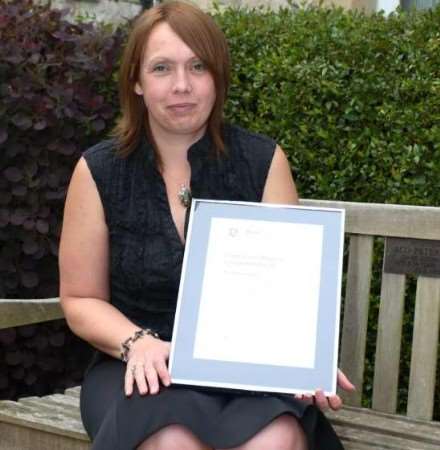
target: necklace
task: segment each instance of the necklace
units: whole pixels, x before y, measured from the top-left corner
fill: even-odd
[[[178,197],[180,201],[181,204],[186,208],[190,207],[192,197],[190,188],[184,184],[182,184],[178,193]]]

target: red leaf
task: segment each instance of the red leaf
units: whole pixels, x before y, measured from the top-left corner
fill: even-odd
[[[7,388],[8,386],[8,377],[6,375],[2,374],[0,374],[0,390],[3,390]]]
[[[14,211],[10,217],[10,222],[14,225],[22,225],[24,221],[28,218],[28,215],[27,211],[22,208],[19,208]]]
[[[38,215],[39,217],[43,218],[47,218],[50,214],[50,208],[48,206],[44,206],[39,210]]]
[[[73,154],[76,150],[76,148],[74,144],[70,142],[66,142],[68,143],[65,143],[61,146],[58,149],[58,150],[61,154],[66,155],[68,156]]]
[[[47,234],[49,230],[49,224],[45,221],[41,219],[38,219],[36,223],[36,228],[39,232],[43,234]]]
[[[24,380],[25,384],[29,386],[34,385],[37,380],[37,376],[32,372],[31,372],[27,374]]]
[[[36,253],[39,249],[39,245],[35,240],[29,239],[23,243],[22,248],[24,253],[28,255],[31,255]],[[32,280],[27,282],[32,284]],[[23,276],[22,279],[23,284],[25,284],[23,280]],[[31,272],[26,272],[29,273],[33,273]],[[30,287],[34,287],[32,286],[27,286]],[[37,281],[37,283],[35,285],[39,283]]]
[[[23,222],[23,228],[28,231],[33,230],[35,227],[35,221],[32,219],[28,219]]]
[[[5,360],[8,365],[15,366],[21,363],[21,353],[18,351],[13,351],[11,352],[7,352],[5,356]]]
[[[14,125],[18,128],[22,130],[26,130],[30,128],[32,125],[32,121],[29,117],[22,115],[15,115],[11,120]]]
[[[27,190],[26,186],[22,185],[16,185],[18,186],[14,186],[12,190],[12,194],[19,197],[25,196],[27,192]]]
[[[16,330],[13,328],[6,328],[8,329],[4,329],[0,330],[0,343],[4,345],[5,346],[9,346],[13,344],[15,342],[17,333],[16,334]]]
[[[37,326],[35,325],[26,325],[18,328],[18,333],[20,336],[28,338],[34,336],[37,331]],[[28,353],[31,355],[33,354]]]
[[[29,288],[33,288],[37,286],[39,282],[39,278],[36,272],[23,272],[21,276],[21,282],[24,287]]]
[[[49,245],[51,253],[55,256],[58,256],[58,247],[57,243],[56,243],[51,240],[50,239]]]
[[[25,375],[25,371],[23,367],[16,367],[11,373],[12,378],[16,380],[21,380],[23,379]]]
[[[105,127],[105,121],[101,119],[98,119],[93,121],[92,126],[95,131],[98,132],[102,131]]]
[[[50,336],[50,344],[54,347],[61,347],[64,345],[65,339],[65,333],[63,332],[59,332]]]
[[[5,208],[1,208],[0,211],[0,227],[2,227],[6,226],[9,222],[9,211]]]
[[[1,130],[0,128],[0,145],[4,143],[8,138],[8,134],[6,130],[2,128]]]
[[[36,130],[43,130],[47,127],[47,123],[46,120],[42,119],[35,123],[33,128]]]
[[[24,153],[26,150],[25,146],[23,144],[19,143],[11,143],[13,144],[8,144],[6,152],[7,152],[7,156],[11,157],[11,158],[17,155],[17,154]]]
[[[3,171],[5,178],[12,182],[16,182],[20,181],[23,177],[22,171],[16,167],[9,167],[4,172]]]
[[[10,201],[12,197],[12,194],[9,192],[1,192],[0,190],[0,204],[5,205],[7,205]]]
[[[35,346],[37,349],[41,351],[47,348],[48,346],[48,338],[42,335],[38,335],[34,340]],[[40,363],[39,362],[37,359],[37,363]],[[39,364],[40,366],[41,368],[41,365]]]

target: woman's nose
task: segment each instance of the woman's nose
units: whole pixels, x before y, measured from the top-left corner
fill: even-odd
[[[189,71],[185,68],[178,68],[176,71],[175,75],[174,86],[174,92],[179,93],[187,93],[191,92],[192,88],[191,84],[191,80]]]

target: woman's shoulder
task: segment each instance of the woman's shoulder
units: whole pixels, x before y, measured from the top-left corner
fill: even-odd
[[[225,142],[228,154],[234,158],[235,157],[241,159],[250,159],[254,161],[260,159],[264,161],[271,160],[275,151],[277,144],[275,140],[263,134],[240,127],[236,125],[227,125],[225,128]]]
[[[227,154],[230,162],[229,166],[232,171],[236,173],[236,186],[239,187],[240,195],[244,195],[248,201],[261,201],[265,184],[273,158],[277,144],[273,139],[263,134],[248,130],[235,125],[228,125],[225,129],[225,141]]]
[[[86,159],[87,162],[92,161],[100,161],[114,159],[116,155],[117,144],[115,139],[108,139],[101,141],[94,145],[86,149],[81,155]]]
[[[273,153],[277,145],[275,140],[266,135],[232,124],[227,124],[225,127],[225,139],[227,147],[233,150],[237,148],[244,152],[248,151],[254,154],[260,152],[268,153],[266,152]]]

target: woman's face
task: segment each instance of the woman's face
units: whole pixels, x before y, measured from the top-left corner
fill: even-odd
[[[203,63],[172,29],[167,23],[163,22],[154,27],[149,37],[140,67],[139,81],[135,85],[135,94],[142,95],[148,112],[149,122],[153,136],[188,135],[197,138],[203,135],[216,98],[214,79]]]

